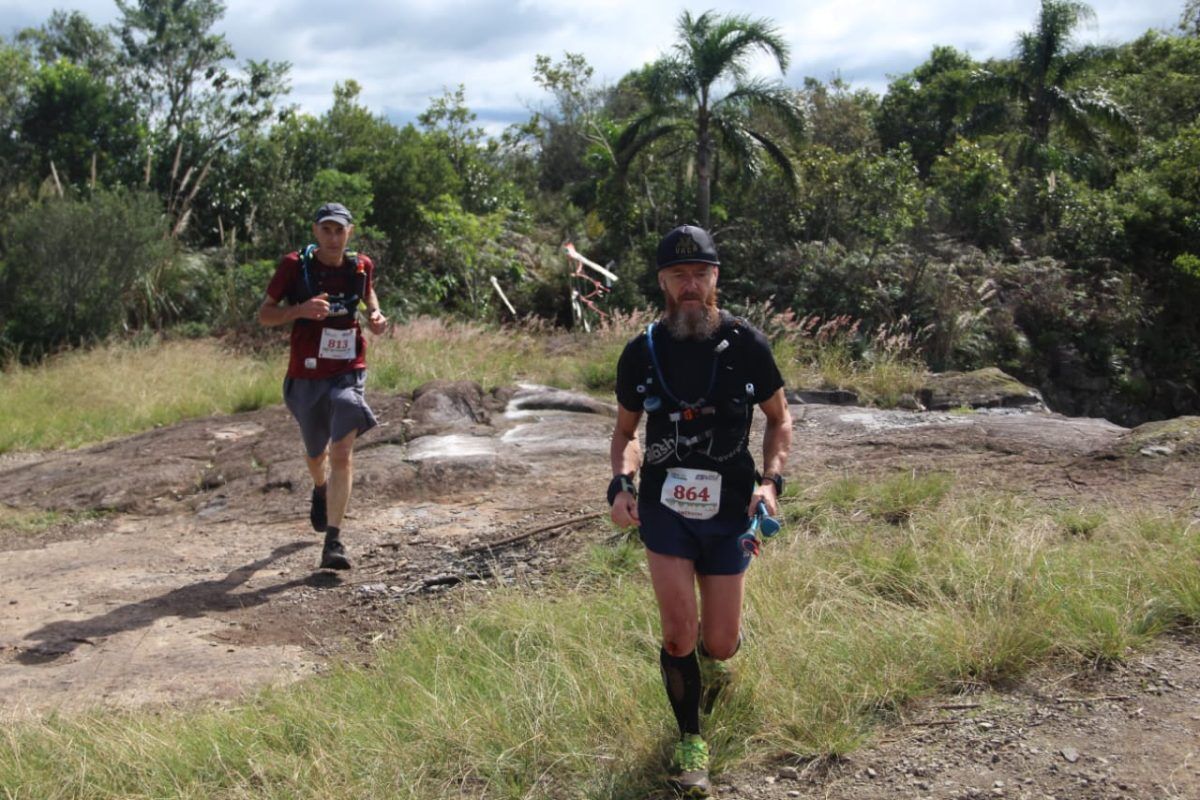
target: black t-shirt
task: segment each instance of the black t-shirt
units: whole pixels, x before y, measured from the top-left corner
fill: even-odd
[[[747,445],[752,408],[773,396],[784,384],[765,336],[747,323],[723,313],[721,326],[713,336],[703,341],[674,339],[662,325],[653,326],[654,348],[662,378],[653,368],[645,332],[628,342],[618,362],[616,396],[623,408],[641,412],[646,397],[657,396],[662,400],[662,411],[647,413],[646,444],[639,491],[645,500],[658,500],[667,469],[677,466],[715,471],[722,475],[722,497],[717,519],[743,519],[754,487],[755,463]],[[700,404],[709,410],[690,419],[670,420],[668,413],[680,410],[676,400],[686,404]],[[713,436],[691,445],[682,443],[703,435],[711,428]],[[723,352],[717,352],[722,341],[730,342]]]

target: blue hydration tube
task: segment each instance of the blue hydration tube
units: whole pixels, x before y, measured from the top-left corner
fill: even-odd
[[[761,532],[763,539],[773,538],[780,530],[782,526],[778,520],[768,515],[765,503],[760,500],[745,532],[739,536],[738,543],[743,551],[751,556],[758,555],[760,550],[760,541],[758,536]]]
[[[682,408],[693,408],[702,405],[715,389],[719,363],[716,355],[713,359],[709,384],[703,396],[694,404],[685,403],[674,395],[664,378],[656,353],[653,336],[655,323],[649,323],[646,333],[650,358],[661,388],[670,399]],[[660,404],[653,409],[646,409],[650,411],[656,411]],[[718,355],[723,348],[719,346]]]

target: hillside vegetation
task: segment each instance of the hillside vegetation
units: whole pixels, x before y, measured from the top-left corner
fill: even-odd
[[[1040,389],[1054,409],[1133,424],[1197,411],[1200,202],[1200,49],[1194,0],[1180,7],[1180,27],[1104,47],[1077,44],[1093,12],[1076,0],[1043,0],[1007,58],[986,60],[933,42],[927,59],[878,94],[835,80],[786,85],[777,78],[805,64],[773,21],[731,14],[683,12],[659,57],[601,85],[583,53],[541,54],[530,67],[546,94],[525,119],[490,139],[476,125],[464,85],[433,99],[415,123],[398,125],[363,104],[354,79],[338,84],[325,114],[307,115],[289,106],[287,63],[243,61],[213,28],[225,9],[215,0],[146,0],[122,6],[115,26],[98,26],[80,12],[60,12],[0,42],[0,223],[0,345],[6,364],[31,363],[65,348],[170,329],[189,336],[245,332],[279,255],[306,243],[311,209],[332,197],[347,203],[359,220],[355,245],[376,260],[383,308],[394,320],[431,316],[513,323],[491,282],[500,285],[520,317],[574,329],[599,320],[587,303],[571,303],[572,290],[595,296],[600,313],[641,309],[659,298],[648,264],[659,235],[684,220],[709,225],[720,243],[723,301],[742,313],[761,307],[818,325],[843,324],[850,358],[874,359],[884,342],[904,341],[907,353],[935,371],[995,366]],[[610,292],[573,274],[561,248],[567,241],[620,276]],[[746,74],[751,62],[771,67],[763,76]]]

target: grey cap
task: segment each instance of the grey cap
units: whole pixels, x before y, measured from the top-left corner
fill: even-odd
[[[719,266],[718,255],[711,235],[703,229],[695,226],[683,225],[669,232],[659,243],[656,256],[656,269],[660,270],[666,267],[681,263],[706,263]]]
[[[352,224],[353,220],[351,213],[344,205],[335,202],[322,205],[317,211],[314,218],[314,223],[319,224],[325,221],[335,221],[344,226],[348,226]]]

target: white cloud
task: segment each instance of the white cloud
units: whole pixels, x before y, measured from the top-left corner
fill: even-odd
[[[363,86],[363,103],[401,119],[410,119],[445,89],[465,84],[469,106],[481,112],[481,119],[494,131],[526,103],[540,101],[542,94],[531,78],[536,53],[560,57],[564,51],[581,52],[595,68],[597,79],[610,83],[670,49],[681,5],[650,0],[508,0],[371,0],[333,8],[313,0],[227,0],[227,13],[220,27],[241,58],[285,60],[292,62],[292,100],[309,113],[320,113],[330,105],[334,83],[352,78]],[[951,45],[980,59],[1010,54],[1018,33],[1033,28],[1039,0],[928,0],[916,4],[882,0],[736,1],[719,4],[718,13],[772,18],[792,48],[792,64],[786,80],[797,86],[806,75],[828,80],[836,71],[856,85],[883,92],[889,75],[908,71],[923,61],[935,45]],[[1110,43],[1129,40],[1151,27],[1171,28],[1182,10],[1182,0],[1096,0],[1096,24],[1079,29],[1080,43]],[[43,22],[49,15],[26,0],[0,0],[0,11],[12,31]],[[109,0],[66,0],[59,8],[80,10],[96,23],[113,23],[118,12]],[[768,58],[757,63],[765,75],[777,74]],[[693,14],[718,4],[700,3]]]

